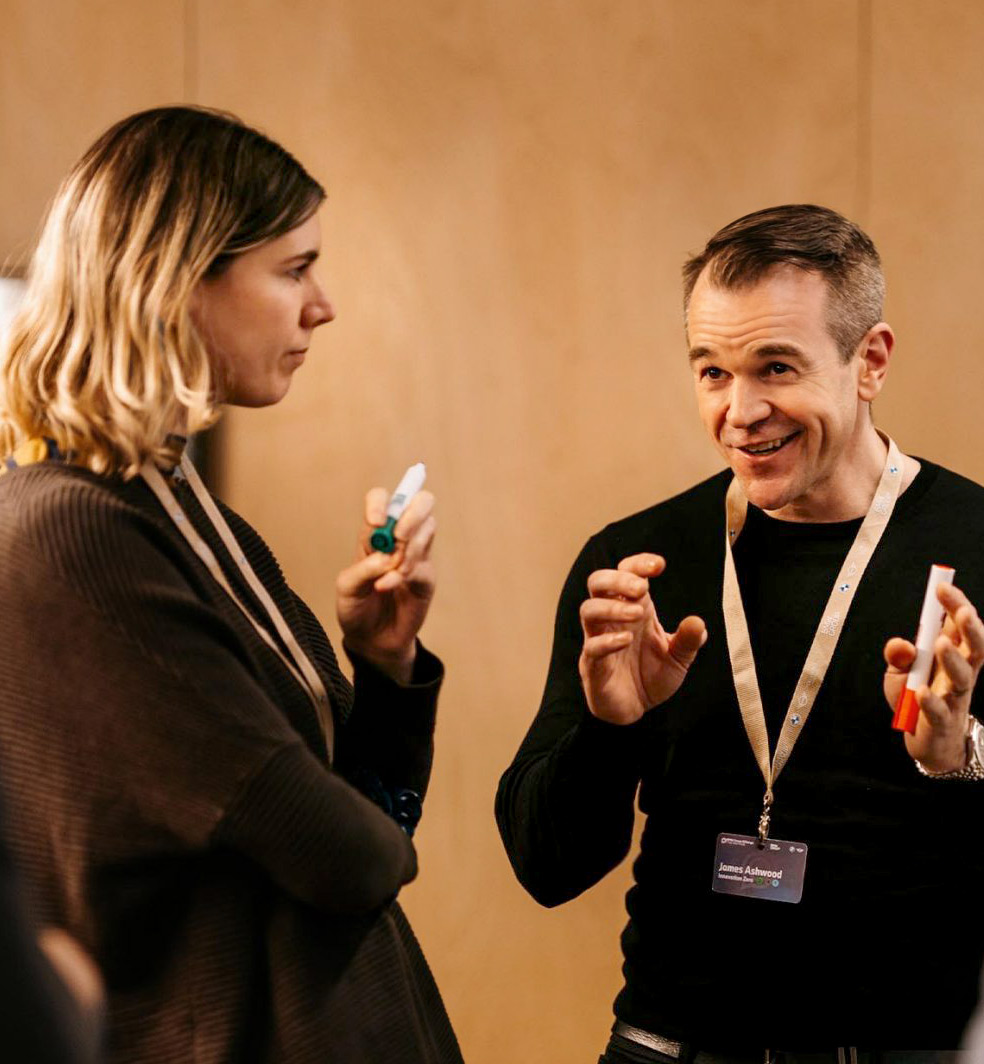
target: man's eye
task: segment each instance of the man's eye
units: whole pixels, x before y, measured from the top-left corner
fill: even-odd
[[[782,375],[790,371],[790,367],[786,364],[778,362],[772,362],[767,367],[767,373],[770,375]]]
[[[702,369],[700,374],[701,378],[715,381],[721,379],[723,375],[722,371],[718,367],[712,366],[707,366]]]

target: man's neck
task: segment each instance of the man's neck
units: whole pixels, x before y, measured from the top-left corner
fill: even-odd
[[[882,474],[887,456],[887,443],[871,424],[870,429],[852,452],[850,458],[841,463],[838,477],[818,484],[806,495],[777,510],[766,512],[773,518],[797,522],[826,523],[850,520],[863,517],[867,514]],[[919,463],[907,456],[903,456],[903,478],[901,492],[905,491],[912,482],[919,470]]]

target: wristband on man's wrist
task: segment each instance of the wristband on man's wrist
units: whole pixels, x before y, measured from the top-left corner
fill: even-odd
[[[940,773],[929,771],[916,759],[916,767],[923,776],[937,780],[956,780],[979,781],[984,780],[984,726],[971,714],[968,719],[968,729],[966,739],[967,759],[963,768]]]

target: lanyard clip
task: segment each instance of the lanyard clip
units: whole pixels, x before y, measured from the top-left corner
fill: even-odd
[[[762,812],[760,816],[758,827],[758,845],[760,849],[764,847],[769,835],[771,815],[771,807],[773,803],[773,795],[771,790],[767,790],[764,795]]]

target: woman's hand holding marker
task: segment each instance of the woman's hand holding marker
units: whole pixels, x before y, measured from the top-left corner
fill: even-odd
[[[436,528],[433,493],[420,490],[426,473],[422,462],[410,468],[391,497],[384,488],[372,488],[366,495],[364,521],[360,535],[358,559],[339,574],[337,585],[337,613],[347,650],[369,661],[398,681],[409,682],[416,654],[416,636],[426,616],[434,592],[435,578],[430,552]],[[383,533],[387,540],[383,550],[373,549]],[[391,551],[384,550],[392,541]]]

